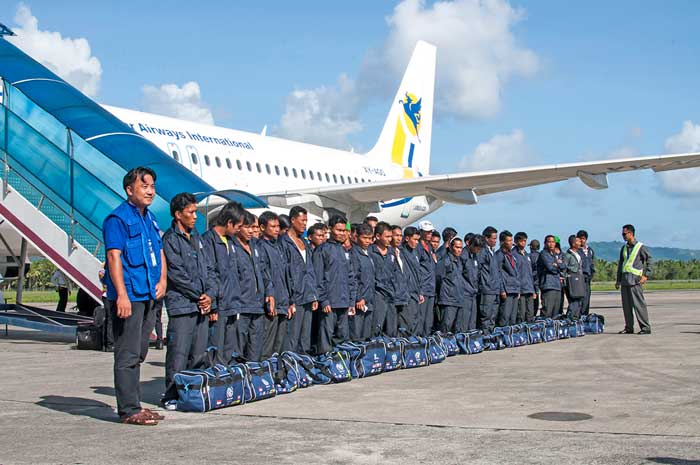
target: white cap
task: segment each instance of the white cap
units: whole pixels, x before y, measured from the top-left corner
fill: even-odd
[[[419,229],[423,231],[431,231],[435,230],[435,228],[431,222],[426,220],[419,223]]]

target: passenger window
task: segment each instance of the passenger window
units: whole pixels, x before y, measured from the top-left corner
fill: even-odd
[[[204,156],[205,164],[208,166],[210,166],[210,158],[209,156],[205,154]]]
[[[356,178],[355,176],[354,181],[356,184],[360,182],[359,181],[357,177]]]
[[[284,172],[285,176],[289,177],[287,176],[289,176],[289,172],[287,167],[284,167]]]
[[[328,173],[325,173],[325,177],[326,181],[330,183],[330,178]]]
[[[311,180],[314,180],[314,175],[313,171],[309,171],[309,176]]]
[[[292,168],[292,171],[294,178],[297,178],[297,172],[296,168]]]
[[[317,172],[317,178],[320,182],[321,180],[322,182],[323,178],[320,172]]]
[[[247,170],[250,172],[252,172],[252,167],[250,162],[248,160],[246,163]]]
[[[178,155],[177,151],[173,150],[172,153],[173,158],[177,161],[179,162],[180,158],[179,160],[179,153]]]
[[[241,161],[240,160],[236,160],[236,164],[238,169],[240,170],[244,169],[242,167]]]
[[[301,175],[303,179],[307,179],[306,178],[305,170],[303,169],[301,169]]]
[[[256,163],[256,168],[258,173],[262,173],[262,171],[260,163]]]
[[[333,179],[333,182],[337,184],[338,182],[338,180],[336,174],[334,174],[332,175]]]
[[[271,175],[271,169],[269,164],[266,164],[265,166],[267,174],[270,175]]]
[[[275,165],[275,172],[278,177],[280,175],[280,171],[279,166]]]
[[[218,156],[214,158],[216,159],[215,160],[217,167],[221,168],[221,162]]]
[[[341,183],[344,184],[345,184],[345,179],[343,175],[340,175]]]
[[[226,158],[226,164],[228,168],[228,169],[232,169],[232,165],[230,159]]]
[[[197,154],[192,153],[191,152],[191,157],[193,164],[198,164],[198,159],[196,155]]]

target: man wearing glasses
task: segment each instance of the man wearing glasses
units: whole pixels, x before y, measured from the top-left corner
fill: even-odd
[[[647,248],[635,239],[635,229],[633,225],[629,224],[622,227],[622,235],[626,243],[621,249],[617,272],[616,289],[621,289],[622,301],[625,323],[625,327],[619,334],[634,334],[634,316],[636,315],[640,328],[639,334],[651,334],[651,329],[642,287],[647,281],[651,273],[652,258]]]

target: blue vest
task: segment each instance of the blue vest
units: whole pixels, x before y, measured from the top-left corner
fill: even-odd
[[[155,288],[160,279],[162,266],[161,259],[162,242],[155,216],[147,209],[144,218],[140,214],[138,208],[125,201],[107,216],[106,221],[115,216],[123,225],[126,233],[124,247],[121,251],[121,258],[124,282],[128,296],[131,301],[140,301],[155,300],[156,296]],[[117,300],[117,293],[109,273],[109,264],[105,268],[105,284],[107,288],[107,300]],[[105,236],[113,232],[104,229],[105,243],[109,242]]]

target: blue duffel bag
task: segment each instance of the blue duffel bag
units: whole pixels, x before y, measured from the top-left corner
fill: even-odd
[[[557,339],[565,339],[570,338],[569,324],[569,320],[565,319],[556,319],[554,320],[557,330]]]
[[[544,342],[550,342],[554,341],[558,339],[558,331],[556,321],[548,318],[546,319],[541,319],[536,322],[540,322],[544,325],[544,329],[543,338]]]
[[[440,343],[445,351],[447,357],[456,355],[460,353],[460,349],[457,343],[456,335],[450,332],[444,333],[439,331],[434,334],[438,339]]]
[[[427,366],[429,362],[428,359],[428,340],[424,338],[421,338],[414,336],[407,338],[397,338],[401,346],[402,361],[401,368],[413,368]]]
[[[604,316],[602,315],[592,313],[583,317],[584,329],[586,333],[598,334],[604,332]]]
[[[455,336],[458,347],[461,354],[475,354],[483,352],[485,350],[483,333],[479,330],[474,330],[467,332],[458,332]]]
[[[510,348],[515,346],[514,338],[513,334],[514,332],[513,327],[509,326],[504,327],[495,327],[492,333],[494,335],[501,335],[503,339],[503,343],[505,344],[505,347]]]
[[[291,362],[286,358],[276,354],[275,354],[266,361],[270,364],[276,391],[277,395],[289,393],[296,391],[299,387],[298,378],[298,373],[293,362]]]
[[[386,343],[380,339],[376,339],[366,342],[351,342],[340,345],[340,348],[348,347],[353,348],[349,363],[350,370],[353,378],[361,378],[381,374],[384,370],[387,353]]]
[[[447,358],[447,353],[438,336],[432,335],[427,338],[428,342],[428,358],[430,364],[435,364],[443,362]]]
[[[530,344],[529,333],[528,328],[526,323],[521,323],[514,326],[514,346],[518,347]]]
[[[485,350],[501,350],[507,348],[505,341],[504,334],[500,332],[494,331],[499,328],[495,328],[493,333],[483,336],[483,339]]]
[[[240,367],[245,370],[247,379],[245,394],[246,402],[257,401],[273,397],[277,394],[276,388],[272,372],[272,365],[266,360],[261,362],[248,362],[231,365],[231,367]]]
[[[300,354],[290,351],[286,351],[281,354],[281,357],[287,360],[293,366],[297,376],[297,383],[300,388],[305,388],[314,384],[309,374],[309,372],[314,366],[313,358],[308,355]]]
[[[238,367],[231,367],[218,363],[214,363],[214,355],[209,350],[207,359],[209,367],[204,368],[188,370],[175,374],[174,379],[178,392],[177,409],[182,411],[195,412],[204,412],[215,409],[241,404],[245,402],[245,395],[246,375],[244,370]]]
[[[315,384],[321,384],[340,383],[350,381],[352,377],[348,364],[347,355],[342,351],[336,351],[313,357],[314,365],[309,374]]]
[[[526,325],[528,333],[529,343],[534,344],[544,342],[544,338],[545,324],[541,321],[530,323]]]
[[[372,341],[378,340],[384,342],[386,353],[383,372],[388,372],[397,370],[402,368],[402,350],[400,342],[396,338],[382,337],[372,339]]]
[[[581,337],[585,335],[584,326],[583,322],[580,320],[574,320],[576,321],[571,321],[569,324],[569,331],[570,337]]]
[[[358,364],[361,364],[360,361],[364,355],[364,348],[358,344],[351,342],[345,342],[334,347],[334,351],[344,353],[348,368],[353,379],[360,377],[361,369],[358,370]]]

